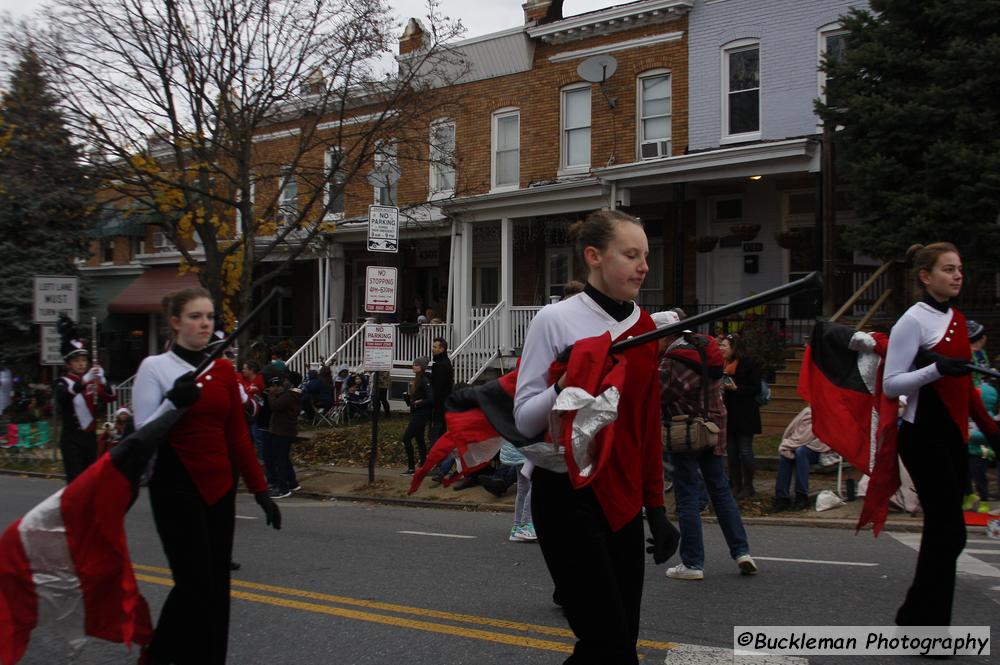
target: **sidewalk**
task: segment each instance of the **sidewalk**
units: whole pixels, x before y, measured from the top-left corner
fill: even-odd
[[[411,496],[406,494],[412,477],[401,475],[403,468],[375,468],[375,483],[369,485],[367,468],[324,465],[298,470],[298,478],[302,488],[298,495],[321,499],[329,499],[476,511],[511,512],[514,506],[515,490],[512,486],[503,497],[498,498],[479,486],[457,491],[450,487],[444,487],[426,478],[417,492]],[[757,497],[740,501],[744,522],[750,524],[826,527],[851,529],[855,527],[862,505],[861,499],[821,512],[812,509],[798,512],[784,512],[769,516],[765,511],[769,508],[774,486],[774,473],[764,472],[758,474]],[[923,516],[913,516],[900,512],[891,512],[885,528],[920,532]],[[815,473],[810,476],[810,489],[813,497],[823,489],[835,490],[836,474]],[[673,511],[674,503],[673,492],[666,495],[667,510]],[[710,510],[702,514],[705,522],[715,522]]]

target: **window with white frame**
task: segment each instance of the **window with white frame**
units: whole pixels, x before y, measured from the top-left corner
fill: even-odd
[[[346,175],[342,165],[343,159],[343,153],[339,148],[335,147],[327,150],[324,157],[325,161],[324,170],[326,176],[324,188],[325,216],[338,218],[343,217],[345,205],[344,185],[346,181]]]
[[[114,239],[109,238],[101,239],[101,258],[103,263],[112,263],[114,260],[114,253],[115,243]]]
[[[517,188],[519,184],[519,109],[505,109],[494,113],[492,125],[492,145],[493,149],[492,170],[492,185],[494,189],[507,188]]]
[[[430,164],[430,193],[432,198],[452,194],[455,189],[455,160],[456,130],[454,120],[440,120],[431,124],[430,131],[430,148],[429,152]]]
[[[374,187],[374,203],[387,206],[397,206],[398,178],[393,178],[399,174],[399,166],[397,154],[397,146],[394,140],[378,141],[375,150],[374,163],[375,171],[387,176],[386,186]]]
[[[730,45],[723,50],[722,78],[723,82],[723,138],[734,140],[751,140],[760,137],[760,42],[743,40]]]
[[[847,31],[841,28],[839,24],[833,24],[819,30],[819,62],[821,66],[824,61],[831,63],[840,61],[843,57],[846,50]],[[822,101],[831,106],[838,106],[842,103],[843,93],[835,78],[820,69],[819,74],[819,96]]]
[[[563,89],[561,106],[562,114],[561,169],[566,170],[589,170],[591,162],[591,84],[582,84]]]
[[[672,120],[671,115],[671,80],[669,72],[662,70],[644,74],[638,78],[637,95],[639,153],[640,159],[649,159],[671,155]]]
[[[294,223],[296,219],[298,210],[298,191],[297,180],[289,165],[283,168],[280,175],[278,208],[276,218],[279,225],[283,225]]]

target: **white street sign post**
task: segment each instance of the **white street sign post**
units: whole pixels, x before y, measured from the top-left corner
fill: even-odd
[[[40,324],[57,324],[60,314],[64,313],[75,322],[78,318],[78,278],[74,276],[58,276],[36,275],[34,279],[33,322]]]
[[[40,360],[42,365],[49,365],[62,366],[64,362],[61,352],[61,337],[56,327],[51,325],[40,325]]]
[[[389,325],[367,324],[365,328],[363,365],[366,372],[391,371],[394,352],[394,326]]]
[[[368,266],[366,270],[366,284],[364,312],[369,313],[395,313],[396,306],[397,267]]]
[[[392,206],[370,205],[369,209],[368,238],[368,251],[398,253],[399,221],[399,208]]]

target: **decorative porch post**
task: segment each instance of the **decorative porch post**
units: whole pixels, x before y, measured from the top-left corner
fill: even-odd
[[[459,339],[460,344],[471,332],[472,285],[473,277],[473,223],[462,221],[461,226],[461,272],[457,282],[459,314],[458,319],[461,323]]]
[[[505,304],[501,314],[500,344],[502,356],[513,352],[512,335],[511,308],[513,299],[513,219],[505,217],[501,219],[501,271],[500,298]]]

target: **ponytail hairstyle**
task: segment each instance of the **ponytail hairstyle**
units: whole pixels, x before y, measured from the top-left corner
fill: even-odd
[[[906,251],[905,258],[913,267],[913,277],[919,289],[927,290],[920,278],[920,271],[931,272],[942,254],[951,252],[959,254],[958,250],[955,245],[949,242],[936,242],[928,245],[913,244]]]
[[[162,299],[163,315],[167,323],[168,334],[172,342],[177,334],[169,324],[170,318],[175,317],[179,319],[184,308],[191,301],[202,298],[212,300],[210,293],[205,289],[201,287],[192,287],[169,294]]]
[[[600,210],[591,213],[584,219],[571,224],[568,229],[568,236],[575,240],[576,250],[584,265],[586,265],[584,250],[588,247],[594,247],[602,252],[606,250],[616,231],[616,224],[620,222],[632,223],[641,226],[641,222],[636,218],[626,213],[616,210]]]

